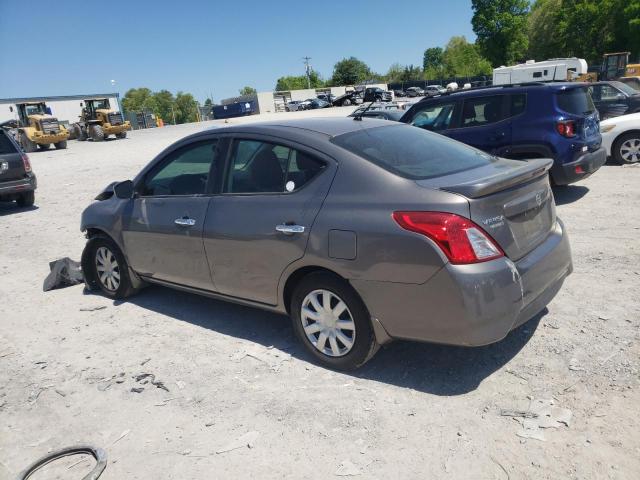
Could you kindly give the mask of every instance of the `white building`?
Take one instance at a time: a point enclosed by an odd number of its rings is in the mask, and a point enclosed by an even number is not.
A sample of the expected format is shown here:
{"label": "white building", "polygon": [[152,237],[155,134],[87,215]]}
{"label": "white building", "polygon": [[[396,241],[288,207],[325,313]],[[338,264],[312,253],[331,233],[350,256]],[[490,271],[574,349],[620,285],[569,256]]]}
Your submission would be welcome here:
{"label": "white building", "polygon": [[87,99],[91,99],[108,98],[112,108],[122,111],[120,106],[118,93],[105,93],[101,94],[78,95],[62,96],[51,96],[20,98],[12,98],[0,99],[0,122],[13,119],[17,119],[17,111],[16,104],[23,103],[32,102],[36,103],[43,102],[51,109],[51,114],[57,118],[62,123],[67,122],[71,124],[78,121],[82,108],[80,103]]}

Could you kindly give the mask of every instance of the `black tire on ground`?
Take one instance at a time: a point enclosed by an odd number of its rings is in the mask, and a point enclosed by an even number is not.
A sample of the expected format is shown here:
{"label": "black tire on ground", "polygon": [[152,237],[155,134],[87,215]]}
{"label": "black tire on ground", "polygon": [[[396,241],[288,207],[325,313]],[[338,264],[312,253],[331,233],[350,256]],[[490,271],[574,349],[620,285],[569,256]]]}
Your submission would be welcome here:
{"label": "black tire on ground", "polygon": [[47,143],[45,144],[38,144],[38,147],[42,150],[48,150],[50,148],[51,144]]}
{"label": "black tire on ground", "polygon": [[636,132],[631,132],[621,135],[614,143],[612,147],[612,155],[615,161],[620,164],[629,164],[638,163],[640,160],[640,131]]}
{"label": "black tire on ground", "polygon": [[[313,356],[316,361],[324,366],[338,370],[353,370],[365,364],[377,351],[379,347],[371,324],[369,312],[357,292],[343,279],[336,275],[326,272],[315,272],[303,277],[296,287],[291,298],[290,309],[294,332],[307,351]],[[350,351],[344,355],[333,357],[320,352],[308,339],[301,320],[301,311],[305,297],[310,293],[319,289],[328,290],[339,297],[347,306],[355,325],[355,341]]]}
{"label": "black tire on ground", "polygon": [[30,153],[35,151],[37,147],[37,144],[29,139],[27,135],[23,132],[20,135],[20,144],[26,153]]}
{"label": "black tire on ground", "polygon": [[75,125],[74,129],[76,133],[76,137],[78,141],[86,141],[87,139],[87,135],[86,130],[79,125]]}
{"label": "black tire on ground", "polygon": [[58,149],[66,149],[67,147],[67,140],[62,140],[62,141],[55,143],[54,144],[55,148]]}
{"label": "black tire on ground", "polygon": [[[89,290],[94,291],[99,291],[107,297],[115,299],[123,299],[137,293],[138,290],[133,287],[129,275],[128,265],[122,253],[117,245],[112,239],[105,235],[97,235],[92,237],[88,240],[82,255],[82,268],[85,278],[85,283]],[[104,248],[111,252],[117,262],[117,270],[119,277],[119,285],[115,290],[107,287],[99,278],[98,273],[97,253],[100,248]]]}
{"label": "black tire on ground", "polygon": [[350,99],[345,99],[344,101],[343,99],[342,106],[350,106],[352,102],[351,101]]}
{"label": "black tire on ground", "polygon": [[127,132],[126,130],[116,134],[116,138],[121,139],[125,139],[127,136]]}
{"label": "black tire on ground", "polygon": [[35,199],[35,193],[34,191],[30,191],[28,192],[22,193],[16,200],[18,206],[23,207],[30,207],[34,205]]}
{"label": "black tire on ground", "polygon": [[99,142],[104,140],[105,136],[104,132],[101,126],[99,125],[92,125],[89,127],[89,131],[88,133],[90,138],[95,142]]}

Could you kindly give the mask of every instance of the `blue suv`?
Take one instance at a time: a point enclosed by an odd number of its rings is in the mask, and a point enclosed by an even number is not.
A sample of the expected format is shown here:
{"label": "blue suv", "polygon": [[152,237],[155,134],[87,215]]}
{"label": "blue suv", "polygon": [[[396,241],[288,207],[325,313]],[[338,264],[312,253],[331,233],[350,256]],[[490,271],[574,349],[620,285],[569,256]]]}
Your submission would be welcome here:
{"label": "blue suv", "polygon": [[550,174],[552,182],[557,185],[565,185],[584,179],[599,169],[606,162],[606,151],[601,145],[601,136],[599,128],[599,117],[586,84],[564,82],[560,83],[537,83],[517,85],[507,85],[458,91],[422,100],[411,107],[399,121],[437,132],[497,156],[514,159],[525,159],[545,157],[555,159]]}

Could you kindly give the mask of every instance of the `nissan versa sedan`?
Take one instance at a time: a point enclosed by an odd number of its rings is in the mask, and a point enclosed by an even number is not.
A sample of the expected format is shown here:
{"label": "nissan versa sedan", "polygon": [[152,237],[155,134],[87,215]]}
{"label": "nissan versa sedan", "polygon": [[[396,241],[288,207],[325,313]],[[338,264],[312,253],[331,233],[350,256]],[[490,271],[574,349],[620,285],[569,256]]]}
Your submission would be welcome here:
{"label": "nissan versa sedan", "polygon": [[354,369],[365,363],[381,345],[397,338],[476,347],[498,341],[542,310],[550,302],[573,269],[567,234],[556,213],[547,173],[553,161],[546,159],[523,161],[499,159],[446,137],[407,125],[375,119],[327,118],[232,126],[204,131],[180,140],[161,153],[133,179],[109,185],[82,214],[81,228],[89,238],[81,260],[88,287],[112,298],[125,298],[149,282],[286,314],[292,318],[293,329],[309,353],[321,364],[336,369]]}

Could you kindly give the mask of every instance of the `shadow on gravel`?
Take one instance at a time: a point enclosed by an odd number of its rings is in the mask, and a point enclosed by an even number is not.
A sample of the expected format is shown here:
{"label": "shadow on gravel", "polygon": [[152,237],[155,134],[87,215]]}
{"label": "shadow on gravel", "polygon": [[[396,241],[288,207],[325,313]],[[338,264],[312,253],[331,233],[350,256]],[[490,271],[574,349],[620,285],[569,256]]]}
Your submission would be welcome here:
{"label": "shadow on gravel", "polygon": [[[488,346],[472,348],[447,346],[403,341],[396,341],[381,349],[372,360],[359,370],[345,373],[357,378],[373,380],[436,395],[447,396],[459,395],[475,390],[482,381],[511,360],[527,343],[535,331],[542,317],[547,313],[546,308],[530,321],[512,332],[502,341]],[[126,301],[164,315],[227,335],[252,341],[265,347],[272,346],[288,353],[297,358],[307,361],[312,361],[292,333],[289,317],[157,286],[151,286]]]}
{"label": "shadow on gravel", "polygon": [[589,192],[589,188],[584,186],[574,185],[568,185],[566,186],[561,186],[553,187],[553,194],[555,199],[556,205],[563,205],[575,202],[583,197]]}
{"label": "shadow on gravel", "polygon": [[0,216],[2,216],[31,211],[37,210],[39,208],[36,205],[28,207],[18,207],[15,202],[10,202],[0,201]]}

